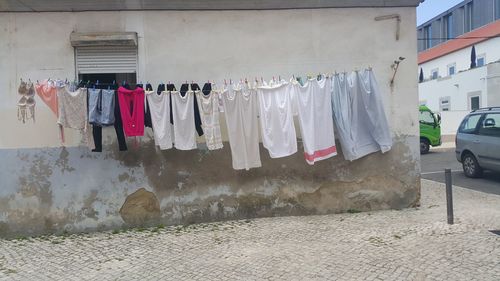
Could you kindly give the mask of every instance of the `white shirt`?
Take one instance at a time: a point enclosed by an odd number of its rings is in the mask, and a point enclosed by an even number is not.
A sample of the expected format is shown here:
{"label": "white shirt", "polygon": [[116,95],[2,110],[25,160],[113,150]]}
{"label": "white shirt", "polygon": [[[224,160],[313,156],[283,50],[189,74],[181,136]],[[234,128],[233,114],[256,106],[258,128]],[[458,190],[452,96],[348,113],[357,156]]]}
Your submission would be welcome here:
{"label": "white shirt", "polygon": [[297,141],[295,128],[293,118],[291,94],[291,90],[292,85],[284,81],[271,86],[262,86],[257,89],[259,104],[260,121],[261,125],[263,146],[268,150],[271,158],[277,158],[289,156],[297,152]]}
{"label": "white shirt", "polygon": [[232,156],[232,162],[233,168],[237,170],[255,168],[261,166],[259,147],[259,139],[257,111],[257,97],[254,89],[240,85],[228,85],[222,94],[224,110]]}
{"label": "white shirt", "polygon": [[176,149],[183,150],[191,150],[197,148],[196,137],[196,133],[194,113],[194,97],[195,93],[190,88],[183,97],[179,91],[171,91],[172,99],[172,109],[174,126],[174,145]]}
{"label": "white shirt", "polygon": [[202,126],[207,146],[209,150],[214,150],[223,148],[220,125],[219,118],[219,95],[218,90],[212,89],[210,93],[206,95],[201,91],[197,92],[196,94],[198,98],[198,106],[202,123]]}
{"label": "white shirt", "polygon": [[154,138],[155,144],[162,150],[169,149],[173,147],[172,134],[172,126],[170,122],[170,109],[169,100],[170,94],[168,91],[164,91],[159,94],[155,91],[145,91],[146,95],[151,114],[151,119],[153,128]]}
{"label": "white shirt", "polygon": [[304,155],[307,163],[311,165],[317,161],[326,159],[335,156],[337,153],[334,136],[331,102],[331,78],[323,78],[322,80],[310,79],[302,86],[297,82],[293,82],[293,89],[297,104],[299,122],[301,129],[302,139],[304,146]]}

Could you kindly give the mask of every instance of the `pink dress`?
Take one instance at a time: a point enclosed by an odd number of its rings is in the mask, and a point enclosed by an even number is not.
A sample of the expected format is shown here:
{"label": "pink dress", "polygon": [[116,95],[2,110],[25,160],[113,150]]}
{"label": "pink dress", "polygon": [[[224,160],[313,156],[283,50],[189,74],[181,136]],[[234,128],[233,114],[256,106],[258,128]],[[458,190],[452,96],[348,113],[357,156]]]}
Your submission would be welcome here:
{"label": "pink dress", "polygon": [[134,90],[129,90],[123,87],[119,87],[118,92],[118,98],[121,114],[123,124],[123,128],[125,135],[129,137],[140,136],[144,136],[144,105],[145,93],[143,89],[139,87]]}

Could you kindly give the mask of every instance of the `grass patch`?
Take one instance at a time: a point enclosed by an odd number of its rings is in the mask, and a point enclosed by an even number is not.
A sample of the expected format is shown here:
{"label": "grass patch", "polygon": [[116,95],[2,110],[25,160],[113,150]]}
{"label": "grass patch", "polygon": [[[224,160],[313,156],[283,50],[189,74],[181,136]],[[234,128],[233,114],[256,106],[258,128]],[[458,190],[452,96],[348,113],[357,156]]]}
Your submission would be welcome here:
{"label": "grass patch", "polygon": [[345,212],[352,214],[359,213],[361,213],[361,211],[356,209],[349,209]]}

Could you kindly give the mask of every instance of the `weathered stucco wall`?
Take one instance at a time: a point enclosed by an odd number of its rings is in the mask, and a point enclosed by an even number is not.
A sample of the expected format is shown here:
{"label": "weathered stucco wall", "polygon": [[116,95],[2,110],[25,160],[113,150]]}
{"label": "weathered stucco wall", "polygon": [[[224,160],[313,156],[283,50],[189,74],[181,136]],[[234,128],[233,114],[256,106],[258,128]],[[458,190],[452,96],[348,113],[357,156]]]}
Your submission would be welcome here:
{"label": "weathered stucco wall", "polygon": [[[349,209],[366,210],[409,207],[419,203],[419,170],[417,106],[415,8],[353,8],[267,11],[197,11],[46,13],[0,14],[0,159],[0,236],[63,231],[83,231],[114,228],[143,222],[167,224],[262,216],[312,214],[345,211]],[[138,80],[155,84],[166,81],[178,83],[187,80],[199,81],[264,77],[269,79],[273,76],[349,70],[372,66],[380,84],[395,143],[393,151],[383,155],[379,153],[351,163],[344,161],[341,155],[312,166],[306,164],[301,153],[282,159],[270,159],[267,150],[261,147],[262,168],[245,171],[234,171],[231,167],[231,156],[228,142],[221,151],[208,151],[202,143],[197,151],[156,151],[149,131],[137,148],[130,142],[128,152],[118,152],[113,129],[104,129],[105,146],[101,154],[92,153],[81,146],[79,134],[67,130],[68,139],[66,149],[60,146],[55,118],[42,101],[38,100],[35,124],[17,122],[17,88],[19,79],[74,78],[74,54],[68,38],[71,32],[135,31],[139,36],[139,61]],[[396,20],[374,22],[375,16],[399,13],[402,18],[400,41],[395,40]],[[389,86],[392,61],[401,56],[406,58],[400,66],[393,90]]]}

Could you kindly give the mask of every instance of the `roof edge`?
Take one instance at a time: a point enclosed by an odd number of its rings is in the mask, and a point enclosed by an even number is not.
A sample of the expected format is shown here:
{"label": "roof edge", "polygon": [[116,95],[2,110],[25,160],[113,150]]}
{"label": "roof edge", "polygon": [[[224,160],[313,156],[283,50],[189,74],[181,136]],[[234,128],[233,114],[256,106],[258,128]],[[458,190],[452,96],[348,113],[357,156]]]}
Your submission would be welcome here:
{"label": "roof edge", "polygon": [[76,12],[99,11],[131,11],[180,10],[184,11],[193,10],[271,10],[294,9],[342,8],[371,8],[394,7],[417,7],[423,0],[317,0],[313,1],[295,0],[256,0],[252,1],[242,0],[208,0],[202,1],[198,0],[168,1],[152,1],[134,0],[114,2],[102,1],[96,1],[94,5],[89,5],[86,0],[84,3],[77,1],[65,6],[60,4],[59,0],[47,0],[43,1],[31,0],[8,0],[0,2],[0,12]]}

